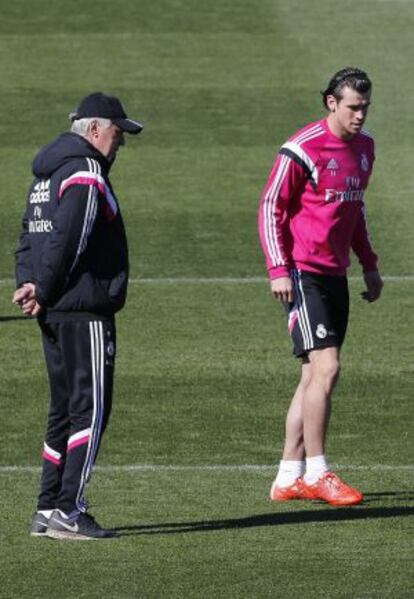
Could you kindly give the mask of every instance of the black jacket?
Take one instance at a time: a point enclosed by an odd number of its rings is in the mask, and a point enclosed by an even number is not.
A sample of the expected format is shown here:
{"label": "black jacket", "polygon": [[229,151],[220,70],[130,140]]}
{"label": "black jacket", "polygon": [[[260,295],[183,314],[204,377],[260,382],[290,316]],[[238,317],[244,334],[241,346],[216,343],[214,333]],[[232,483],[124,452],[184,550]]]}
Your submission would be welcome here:
{"label": "black jacket", "polygon": [[16,277],[18,287],[25,282],[33,282],[36,286],[36,297],[43,310],[43,318],[47,321],[98,316],[110,316],[122,308],[125,303],[128,279],[128,252],[124,226],[117,201],[108,178],[110,165],[106,158],[85,139],[75,133],[65,133],[43,148],[34,159],[33,166],[34,180],[29,190],[20,241],[16,254]]}

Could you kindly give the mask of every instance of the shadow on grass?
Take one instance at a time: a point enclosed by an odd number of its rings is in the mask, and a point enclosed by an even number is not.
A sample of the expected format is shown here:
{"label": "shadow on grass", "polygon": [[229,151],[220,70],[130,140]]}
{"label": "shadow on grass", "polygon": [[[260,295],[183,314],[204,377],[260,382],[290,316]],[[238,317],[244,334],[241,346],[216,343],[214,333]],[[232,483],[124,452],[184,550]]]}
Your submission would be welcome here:
{"label": "shadow on grass", "polygon": [[408,491],[400,491],[396,492],[390,491],[386,492],[364,493],[364,498],[367,503],[372,503],[376,502],[381,501],[385,498],[389,498],[401,500],[405,501],[410,500],[414,500],[414,492],[406,490]]}
{"label": "shadow on grass", "polygon": [[292,524],[319,523],[389,518],[414,515],[414,507],[389,507],[377,508],[356,507],[352,508],[328,509],[314,511],[310,510],[270,514],[262,514],[239,518],[217,520],[178,522],[170,522],[158,524],[127,526],[114,529],[123,536],[139,535],[172,534],[238,529],[242,529],[267,526],[278,526]]}
{"label": "shadow on grass", "polygon": [[0,323],[3,322],[15,321],[20,320],[33,320],[29,317],[24,315],[18,315],[16,316],[0,316]]}

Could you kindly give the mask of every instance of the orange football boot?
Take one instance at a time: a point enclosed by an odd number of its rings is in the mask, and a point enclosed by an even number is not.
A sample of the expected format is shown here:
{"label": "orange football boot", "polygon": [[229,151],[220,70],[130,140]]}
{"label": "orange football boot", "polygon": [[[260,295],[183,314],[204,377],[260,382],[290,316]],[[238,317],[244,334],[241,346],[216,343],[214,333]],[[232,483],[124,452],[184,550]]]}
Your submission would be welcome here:
{"label": "orange football boot", "polygon": [[281,487],[276,485],[276,479],[273,483],[270,492],[269,499],[272,501],[286,501],[298,499],[307,499],[308,497],[306,493],[305,494],[303,479],[298,477],[293,484],[287,487]]}
{"label": "orange football boot", "polygon": [[363,494],[358,490],[349,486],[340,479],[335,473],[328,471],[315,483],[311,485],[306,484],[304,480],[302,483],[302,490],[306,495],[308,499],[320,499],[325,501],[331,505],[338,506],[346,506],[359,504],[363,499]]}

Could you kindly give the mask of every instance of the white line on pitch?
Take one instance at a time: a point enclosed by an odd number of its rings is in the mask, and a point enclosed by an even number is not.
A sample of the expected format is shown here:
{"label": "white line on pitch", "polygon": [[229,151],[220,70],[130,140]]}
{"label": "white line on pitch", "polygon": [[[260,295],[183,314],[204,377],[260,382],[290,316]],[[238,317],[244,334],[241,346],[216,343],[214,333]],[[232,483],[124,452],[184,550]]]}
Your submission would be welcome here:
{"label": "white line on pitch", "polygon": [[[186,284],[263,284],[267,282],[266,277],[161,277],[155,278],[131,278],[129,281],[130,284],[141,284],[145,285],[158,284],[171,284],[175,285]],[[414,281],[414,274],[408,275],[383,275],[383,280],[387,282],[393,282]],[[0,280],[0,285],[13,285],[16,281],[11,278],[4,278]],[[350,276],[348,281],[362,281],[362,276]]]}
{"label": "white line on pitch", "polygon": [[[258,472],[276,471],[276,466],[272,465],[251,464],[231,465],[226,464],[208,465],[172,465],[150,464],[128,464],[126,465],[106,465],[96,466],[94,470],[105,473],[112,472],[181,472]],[[339,470],[374,471],[414,471],[414,464],[402,465],[379,464],[369,465],[341,464],[332,464],[333,468]],[[39,466],[11,465],[0,466],[0,473],[40,472],[41,468]]]}

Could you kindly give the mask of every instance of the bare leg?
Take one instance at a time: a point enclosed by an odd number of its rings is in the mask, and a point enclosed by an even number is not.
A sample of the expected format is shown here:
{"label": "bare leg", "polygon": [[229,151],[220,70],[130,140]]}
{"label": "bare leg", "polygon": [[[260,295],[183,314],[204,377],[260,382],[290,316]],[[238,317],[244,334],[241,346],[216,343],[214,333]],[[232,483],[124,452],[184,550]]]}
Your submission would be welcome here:
{"label": "bare leg", "polygon": [[304,393],[303,400],[303,437],[306,457],[320,456],[325,454],[325,443],[331,408],[331,395],[339,375],[340,366],[339,359],[339,348],[333,347],[311,351],[309,355],[311,376]]}
{"label": "bare leg", "polygon": [[285,429],[286,435],[283,456],[283,460],[296,460],[301,461],[305,459],[305,450],[303,432],[303,402],[306,390],[311,378],[311,364],[305,361],[302,366],[301,378],[290,405],[287,415]]}

